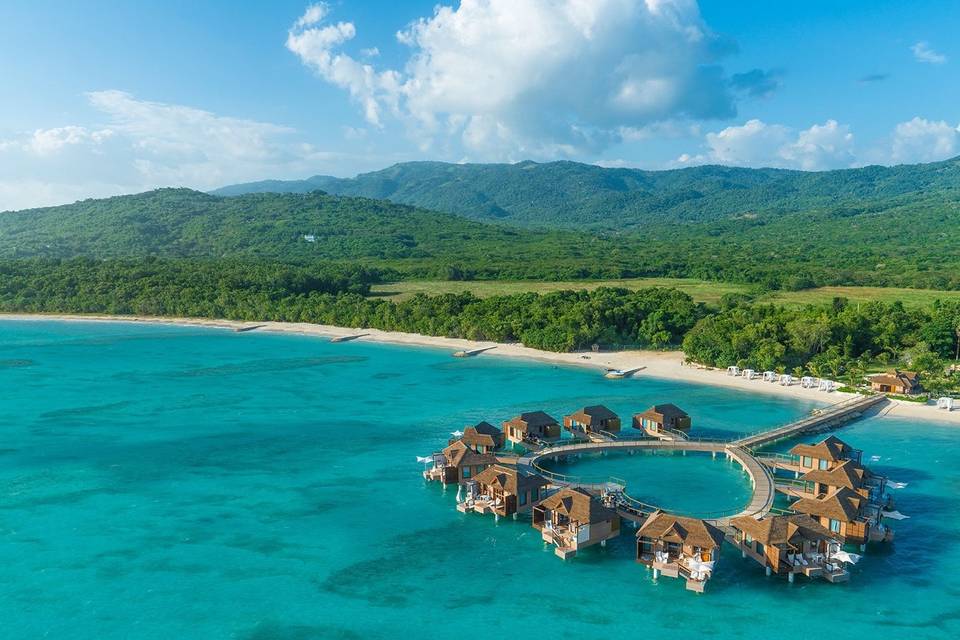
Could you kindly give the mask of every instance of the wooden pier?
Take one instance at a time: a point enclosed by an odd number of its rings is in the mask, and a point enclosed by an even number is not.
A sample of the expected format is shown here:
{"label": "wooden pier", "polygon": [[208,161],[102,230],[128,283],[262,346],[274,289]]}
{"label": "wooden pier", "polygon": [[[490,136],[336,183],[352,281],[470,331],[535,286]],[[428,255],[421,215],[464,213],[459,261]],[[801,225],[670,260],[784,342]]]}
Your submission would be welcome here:
{"label": "wooden pier", "polygon": [[462,350],[452,353],[453,357],[463,358],[472,357],[478,355],[482,353],[496,348],[496,345],[493,346],[483,347],[467,350]]}
{"label": "wooden pier", "polygon": [[634,499],[626,493],[625,483],[614,478],[601,482],[585,482],[577,478],[555,473],[543,468],[538,462],[547,459],[592,452],[645,450],[652,451],[690,451],[724,455],[741,466],[750,478],[753,490],[750,502],[736,513],[719,514],[713,518],[705,518],[709,523],[722,527],[726,526],[731,518],[747,515],[758,518],[767,514],[773,506],[775,491],[773,476],[767,468],[748,451],[731,443],[699,440],[676,441],[641,439],[592,442],[586,442],[548,447],[521,457],[517,461],[517,468],[529,473],[541,475],[555,485],[582,489],[595,494],[609,494],[613,496],[612,500],[620,516],[638,523],[660,508]]}
{"label": "wooden pier", "polygon": [[871,396],[858,396],[816,411],[811,415],[782,426],[746,436],[729,443],[738,447],[752,449],[785,439],[800,435],[824,431],[838,427],[862,416],[864,412],[887,401],[885,395],[875,395]]}
{"label": "wooden pier", "polygon": [[331,343],[340,343],[355,340],[369,335],[369,333],[359,333],[357,334],[338,336],[331,339]]}

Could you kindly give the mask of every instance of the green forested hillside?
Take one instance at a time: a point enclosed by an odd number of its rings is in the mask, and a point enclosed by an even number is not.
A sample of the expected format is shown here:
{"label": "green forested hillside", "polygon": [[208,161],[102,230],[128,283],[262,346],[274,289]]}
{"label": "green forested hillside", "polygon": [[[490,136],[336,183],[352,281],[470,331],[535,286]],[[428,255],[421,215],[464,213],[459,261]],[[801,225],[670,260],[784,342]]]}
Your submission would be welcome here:
{"label": "green forested hillside", "polygon": [[863,203],[778,215],[748,216],[685,224],[654,223],[642,231],[600,232],[518,229],[366,198],[308,194],[254,194],[225,198],[183,189],[166,189],[135,195],[79,202],[73,205],[0,214],[0,258],[48,257],[131,258],[149,256],[172,258],[223,258],[304,263],[323,261],[345,262],[392,270],[401,278],[569,280],[667,276],[757,284],[764,288],[794,290],[827,285],[863,285],[960,290],[960,206],[948,194],[935,192],[881,208]]}
{"label": "green forested hillside", "polygon": [[448,278],[461,277],[460,269],[467,264],[471,277],[555,278],[617,275],[599,259],[615,246],[609,240],[582,240],[571,232],[540,232],[517,230],[468,221],[453,215],[431,212],[389,202],[322,194],[254,194],[228,199],[185,189],[164,189],[140,194],[79,202],[72,205],[0,214],[0,257],[117,258],[152,256],[171,258],[228,258],[302,263],[317,261],[354,262],[382,268],[396,267],[408,275]]}
{"label": "green forested hillside", "polygon": [[223,195],[268,191],[306,192],[318,189],[331,193],[383,199],[453,213],[476,220],[505,222],[520,226],[621,230],[665,223],[733,220],[745,217],[764,220],[794,212],[824,211],[842,217],[849,209],[858,210],[866,207],[876,210],[913,205],[930,198],[957,202],[960,197],[960,158],[936,163],[887,167],[878,166],[819,172],[707,166],[665,171],[604,168],[593,165],[570,162],[499,164],[452,164],[436,162],[409,162],[344,180],[319,175],[303,181],[271,181],[226,187],[216,192]]}

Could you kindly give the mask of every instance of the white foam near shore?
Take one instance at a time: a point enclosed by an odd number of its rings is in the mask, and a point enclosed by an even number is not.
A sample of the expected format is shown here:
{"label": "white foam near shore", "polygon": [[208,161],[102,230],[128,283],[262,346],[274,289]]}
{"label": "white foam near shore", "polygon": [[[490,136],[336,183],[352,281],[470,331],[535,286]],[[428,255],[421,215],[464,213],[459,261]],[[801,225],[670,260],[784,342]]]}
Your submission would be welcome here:
{"label": "white foam near shore", "polygon": [[[740,389],[744,391],[778,395],[831,404],[852,396],[841,392],[828,393],[796,384],[788,386],[727,375],[725,371],[686,365],[681,351],[629,351],[590,353],[554,353],[526,347],[519,344],[504,344],[362,328],[364,335],[356,340],[364,341],[445,348],[455,351],[469,351],[492,347],[496,349],[480,356],[530,359],[553,363],[591,367],[603,371],[610,369],[628,370],[642,368],[637,377],[654,377]],[[256,332],[287,333],[328,337],[354,336],[362,329],[303,323],[269,322],[247,322],[225,320],[132,316],[48,314],[0,314],[0,319],[147,323],[210,327],[237,330],[257,325]],[[892,400],[880,415],[902,418],[960,423],[960,411],[947,412],[929,404]],[[628,379],[611,382],[615,384],[630,384]]]}

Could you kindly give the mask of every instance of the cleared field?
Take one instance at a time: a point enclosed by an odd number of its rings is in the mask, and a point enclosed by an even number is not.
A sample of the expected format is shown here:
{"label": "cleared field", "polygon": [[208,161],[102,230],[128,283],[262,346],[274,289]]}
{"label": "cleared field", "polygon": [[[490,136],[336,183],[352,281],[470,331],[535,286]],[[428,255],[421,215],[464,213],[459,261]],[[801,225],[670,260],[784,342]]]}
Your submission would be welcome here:
{"label": "cleared field", "polygon": [[375,285],[372,289],[375,295],[388,296],[395,300],[402,300],[418,293],[433,295],[469,292],[481,297],[529,292],[546,293],[556,291],[582,289],[594,289],[602,286],[638,289],[656,286],[677,288],[687,293],[696,300],[715,304],[725,293],[742,293],[748,291],[748,287],[744,285],[711,282],[689,279],[649,278],[596,281],[572,281],[550,282],[520,281],[413,281]]}
{"label": "cleared field", "polygon": [[[418,293],[432,295],[469,292],[481,297],[529,292],[545,293],[555,291],[577,289],[592,289],[603,286],[637,289],[654,286],[674,287],[687,293],[695,300],[707,303],[717,303],[725,293],[750,293],[751,287],[747,285],[711,282],[692,279],[645,278],[598,281],[535,282],[529,281],[415,281],[391,283],[373,286],[373,294],[400,301]],[[906,306],[928,306],[936,300],[960,300],[960,291],[945,291],[897,288],[863,287],[825,287],[795,292],[773,292],[759,296],[755,300],[759,302],[769,302],[786,305],[825,304],[830,303],[834,297],[845,297],[855,303],[876,300],[891,302],[899,300]]]}

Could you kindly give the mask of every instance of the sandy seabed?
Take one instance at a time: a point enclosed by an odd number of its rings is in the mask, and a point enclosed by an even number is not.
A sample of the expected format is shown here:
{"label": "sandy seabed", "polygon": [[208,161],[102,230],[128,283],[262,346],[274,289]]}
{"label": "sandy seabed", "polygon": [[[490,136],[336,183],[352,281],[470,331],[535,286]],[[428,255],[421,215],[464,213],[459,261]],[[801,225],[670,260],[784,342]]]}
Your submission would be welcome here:
{"label": "sandy seabed", "polygon": [[[685,364],[683,353],[679,351],[629,351],[590,353],[555,353],[513,344],[483,342],[373,329],[361,329],[304,323],[231,321],[210,319],[131,316],[52,314],[0,314],[0,319],[21,320],[89,321],[164,324],[317,336],[331,338],[363,335],[356,340],[406,345],[448,348],[453,352],[492,348],[474,357],[501,357],[530,359],[553,363],[590,367],[600,369],[639,370],[632,376],[639,378],[646,376],[741,389],[756,392],[820,401],[825,405],[840,401],[854,395],[838,392],[827,393],[813,389],[806,389],[797,384],[788,386],[727,375],[726,371]],[[912,419],[960,423],[960,411],[947,412],[929,404],[892,400],[881,410],[880,415]]]}

